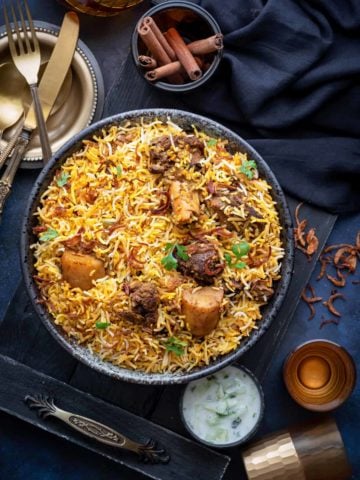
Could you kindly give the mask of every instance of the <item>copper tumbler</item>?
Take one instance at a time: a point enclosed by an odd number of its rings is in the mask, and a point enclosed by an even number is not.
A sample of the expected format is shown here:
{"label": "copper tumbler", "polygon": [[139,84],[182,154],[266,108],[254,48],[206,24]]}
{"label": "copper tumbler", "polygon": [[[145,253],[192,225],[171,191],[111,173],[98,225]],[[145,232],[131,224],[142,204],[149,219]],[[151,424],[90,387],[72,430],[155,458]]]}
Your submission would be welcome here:
{"label": "copper tumbler", "polygon": [[321,421],[310,423],[303,426],[290,428],[289,430],[280,431],[252,444],[242,452],[242,456],[247,474],[249,480],[297,480],[348,480],[351,475],[351,470],[340,433],[334,420],[328,418]]}
{"label": "copper tumbler", "polygon": [[332,410],[340,406],[351,394],[354,388],[356,381],[356,369],[354,361],[348,352],[341,346],[328,340],[320,339],[307,342],[297,347],[294,351],[290,353],[284,364],[283,373],[285,384],[289,393],[296,402],[305,408],[315,411],[327,411]]}

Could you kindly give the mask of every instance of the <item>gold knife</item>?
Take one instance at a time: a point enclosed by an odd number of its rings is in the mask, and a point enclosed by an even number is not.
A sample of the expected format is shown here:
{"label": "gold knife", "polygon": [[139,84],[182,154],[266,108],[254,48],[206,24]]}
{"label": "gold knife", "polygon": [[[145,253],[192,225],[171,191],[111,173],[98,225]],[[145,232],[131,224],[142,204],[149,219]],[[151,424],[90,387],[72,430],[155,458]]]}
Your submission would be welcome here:
{"label": "gold knife", "polygon": [[[78,38],[79,32],[79,20],[76,12],[69,12],[65,14],[56,43],[49,60],[39,85],[39,95],[43,111],[45,122],[49,115],[58,95],[72,61]],[[18,167],[22,159],[33,132],[37,126],[34,108],[32,104],[27,114],[22,129],[18,129],[17,135],[14,136],[10,145],[5,149],[0,158],[0,169],[12,147],[14,147],[13,153],[5,171],[0,180],[0,215],[1,215],[5,201],[10,192],[13,180]]]}

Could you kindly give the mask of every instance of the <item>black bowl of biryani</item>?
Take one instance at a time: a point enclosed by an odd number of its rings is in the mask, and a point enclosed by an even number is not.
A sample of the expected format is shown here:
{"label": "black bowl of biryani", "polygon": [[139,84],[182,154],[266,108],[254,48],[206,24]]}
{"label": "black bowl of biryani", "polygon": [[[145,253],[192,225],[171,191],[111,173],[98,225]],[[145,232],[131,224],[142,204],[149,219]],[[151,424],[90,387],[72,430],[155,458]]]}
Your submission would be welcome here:
{"label": "black bowl of biryani", "polygon": [[77,359],[96,370],[121,380],[146,384],[185,383],[210,374],[235,361],[254,344],[268,328],[278,311],[286,293],[292,272],[293,250],[291,222],[284,195],[274,175],[259,154],[243,139],[218,123],[201,116],[178,110],[153,109],[127,112],[100,121],[84,130],[59,150],[40,174],[31,193],[23,227],[21,247],[23,272],[27,289],[38,315],[56,340]]}

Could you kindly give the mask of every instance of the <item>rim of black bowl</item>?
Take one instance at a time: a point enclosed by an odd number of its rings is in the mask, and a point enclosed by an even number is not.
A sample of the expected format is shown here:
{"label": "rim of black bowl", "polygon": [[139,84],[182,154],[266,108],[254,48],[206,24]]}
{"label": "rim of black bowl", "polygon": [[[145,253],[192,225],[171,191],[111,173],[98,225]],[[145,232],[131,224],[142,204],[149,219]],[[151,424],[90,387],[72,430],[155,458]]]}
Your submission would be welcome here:
{"label": "rim of black bowl", "polygon": [[[231,366],[238,369],[243,371],[248,374],[253,381],[259,393],[260,399],[260,409],[259,416],[253,427],[245,436],[238,440],[233,442],[221,444],[212,443],[205,440],[198,436],[190,427],[186,421],[184,416],[183,409],[183,401],[186,390],[191,384],[191,382],[185,386],[182,392],[179,404],[180,411],[180,415],[183,423],[186,429],[197,441],[202,443],[212,448],[221,448],[219,449],[238,447],[236,446],[242,445],[255,435],[259,428],[264,416],[265,408],[265,398],[263,390],[260,382],[253,372],[246,367],[240,364],[234,364],[229,366]],[[200,380],[206,380],[204,378]]]}
{"label": "rim of black bowl", "polygon": [[[210,66],[203,76],[197,80],[180,85],[168,83],[163,81],[151,82],[146,79],[143,74],[144,70],[139,64],[137,59],[139,55],[138,48],[138,34],[135,26],[131,40],[131,45],[132,57],[135,64],[144,81],[154,87],[165,91],[183,93],[189,92],[199,87],[209,80],[215,72],[219,65],[223,55],[223,48],[215,53],[214,58]],[[202,7],[196,4],[191,3],[185,0],[171,0],[158,4],[150,9],[142,15],[137,24],[146,16],[151,16],[161,11],[176,7],[181,8],[186,8],[199,14],[210,26],[213,30],[213,34],[221,33],[220,27],[212,15]]]}
{"label": "rim of black bowl", "polygon": [[[145,109],[125,112],[103,119],[86,128],[61,147],[54,155],[40,173],[30,194],[23,222],[21,236],[21,266],[26,287],[35,310],[48,330],[58,342],[74,357],[91,368],[117,379],[134,383],[160,385],[184,383],[209,375],[232,363],[253,346],[268,328],[276,315],[283,301],[289,285],[292,273],[294,252],[291,218],[283,192],[270,168],[258,153],[242,138],[227,128],[216,122],[205,117],[185,111],[172,109]],[[81,148],[83,140],[92,136],[108,126],[126,121],[137,121],[141,118],[166,120],[170,118],[184,128],[189,128],[193,125],[214,137],[228,138],[230,148],[239,150],[248,154],[255,160],[261,177],[268,181],[272,188],[272,197],[276,203],[282,228],[282,240],[284,251],[284,256],[281,267],[281,278],[276,284],[274,294],[262,311],[263,316],[258,325],[258,329],[254,329],[247,338],[243,338],[236,349],[212,361],[210,365],[195,368],[189,372],[165,373],[148,373],[138,370],[130,370],[100,359],[87,348],[66,335],[62,328],[54,323],[52,318],[44,306],[37,301],[39,294],[33,275],[35,271],[33,250],[29,246],[37,241],[31,229],[38,223],[34,216],[40,196],[45,190],[52,179],[56,170],[70,155]]]}

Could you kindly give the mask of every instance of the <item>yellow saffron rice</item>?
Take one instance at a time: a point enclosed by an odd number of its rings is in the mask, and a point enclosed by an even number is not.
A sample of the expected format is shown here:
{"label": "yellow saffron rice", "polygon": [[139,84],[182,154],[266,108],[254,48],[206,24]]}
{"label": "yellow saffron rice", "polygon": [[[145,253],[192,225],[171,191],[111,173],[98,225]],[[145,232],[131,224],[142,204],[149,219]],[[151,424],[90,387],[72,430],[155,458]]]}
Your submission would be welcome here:
{"label": "yellow saffron rice", "polygon": [[[200,169],[190,166],[191,156],[188,144],[179,148],[174,142],[169,152],[175,163],[164,175],[150,173],[148,168],[151,142],[163,135],[189,135],[169,119],[166,123],[161,121],[130,123],[111,127],[89,141],[84,141],[83,148],[65,161],[42,196],[38,211],[38,242],[33,245],[36,261],[36,279],[41,297],[57,325],[61,325],[65,332],[103,359],[126,368],[154,372],[189,371],[237,348],[243,338],[249,335],[261,319],[261,306],[267,302],[267,296],[253,296],[252,289],[260,280],[265,289],[271,289],[280,277],[281,260],[284,254],[280,238],[281,228],[270,185],[258,176],[256,170],[246,168],[250,159],[240,152],[228,153],[226,140],[219,138],[214,139],[195,129],[190,133],[203,140],[205,147]],[[188,330],[181,312],[180,303],[183,289],[200,286],[192,277],[182,277],[182,283],[178,284],[178,272],[166,270],[161,262],[166,253],[166,244],[186,244],[192,234],[200,233],[215,246],[225,266],[224,271],[215,278],[214,286],[223,288],[225,292],[220,320],[216,329],[204,338],[194,337]],[[63,243],[79,234],[84,245],[92,245],[92,254],[103,261],[107,275],[94,282],[94,287],[86,291],[72,287],[62,278],[61,257],[66,247]],[[179,226],[174,223],[171,209],[159,214],[152,213],[163,203],[170,180],[176,178],[180,173],[182,179],[194,184],[201,200],[201,214],[198,221],[186,226]],[[157,286],[160,294],[158,322],[153,326],[132,323],[121,316],[121,312],[131,310],[129,296],[123,286],[132,280],[149,281]],[[260,215],[249,218],[244,205],[229,206],[228,222],[225,226],[207,207],[206,201],[211,197],[208,186],[212,184],[233,185],[235,181],[247,204]],[[236,268],[226,262],[226,256],[233,256],[231,248],[243,240],[250,245],[249,254],[242,257],[243,268]],[[175,352],[167,349],[167,340],[172,337],[181,342],[181,352]],[[216,226],[233,231],[233,236],[219,236]]]}

